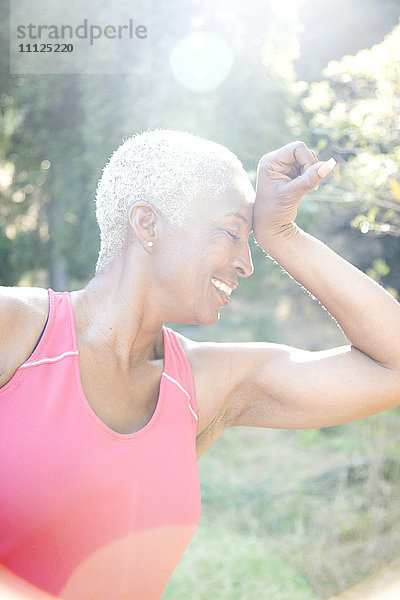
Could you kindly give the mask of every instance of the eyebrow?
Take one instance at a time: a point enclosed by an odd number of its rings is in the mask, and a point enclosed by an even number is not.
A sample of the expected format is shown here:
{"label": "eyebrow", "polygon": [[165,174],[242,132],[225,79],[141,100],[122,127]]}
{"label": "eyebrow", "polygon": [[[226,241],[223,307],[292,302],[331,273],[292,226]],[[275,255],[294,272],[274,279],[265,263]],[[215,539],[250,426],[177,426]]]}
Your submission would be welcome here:
{"label": "eyebrow", "polygon": [[225,214],[224,217],[232,216],[240,218],[248,225],[249,225],[249,222],[242,214],[238,213],[227,213],[229,214]]}

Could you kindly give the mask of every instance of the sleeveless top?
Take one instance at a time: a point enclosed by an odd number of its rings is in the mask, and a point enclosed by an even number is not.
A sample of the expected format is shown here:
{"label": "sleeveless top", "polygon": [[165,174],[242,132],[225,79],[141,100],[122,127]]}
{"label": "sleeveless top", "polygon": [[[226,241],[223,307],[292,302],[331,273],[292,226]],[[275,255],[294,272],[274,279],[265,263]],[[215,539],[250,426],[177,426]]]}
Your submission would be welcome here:
{"label": "sleeveless top", "polygon": [[35,351],[0,391],[0,562],[16,574],[40,588],[67,600],[153,600],[160,599],[165,586],[195,531],[200,513],[200,489],[196,458],[196,433],[197,419],[192,371],[187,358],[174,332],[163,326],[164,365],[155,412],[146,426],[132,434],[120,434],[111,429],[96,416],[85,398],[80,379],[78,350],[72,305],[69,294],[49,290],[50,310],[47,324]]}

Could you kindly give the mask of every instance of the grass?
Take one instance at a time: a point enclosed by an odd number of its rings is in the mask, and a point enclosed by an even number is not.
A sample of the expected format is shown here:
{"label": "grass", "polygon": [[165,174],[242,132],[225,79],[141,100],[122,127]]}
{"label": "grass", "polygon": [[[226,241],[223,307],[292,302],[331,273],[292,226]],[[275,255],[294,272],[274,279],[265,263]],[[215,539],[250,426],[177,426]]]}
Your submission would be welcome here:
{"label": "grass", "polygon": [[163,595],[163,600],[203,600],[207,599],[230,600],[234,598],[261,600],[267,598],[278,600],[291,600],[295,598],[302,600],[313,600],[318,598],[312,591],[305,577],[278,555],[262,540],[256,537],[231,531],[227,529],[203,525],[198,531],[191,545],[178,566]]}
{"label": "grass", "polygon": [[239,428],[228,431],[209,449],[199,463],[202,486],[202,514],[197,534],[167,586],[163,600],[193,599],[268,600],[313,600],[327,598],[366,577],[397,556],[400,532],[399,515],[400,480],[399,409],[354,423],[324,430],[292,431]]}

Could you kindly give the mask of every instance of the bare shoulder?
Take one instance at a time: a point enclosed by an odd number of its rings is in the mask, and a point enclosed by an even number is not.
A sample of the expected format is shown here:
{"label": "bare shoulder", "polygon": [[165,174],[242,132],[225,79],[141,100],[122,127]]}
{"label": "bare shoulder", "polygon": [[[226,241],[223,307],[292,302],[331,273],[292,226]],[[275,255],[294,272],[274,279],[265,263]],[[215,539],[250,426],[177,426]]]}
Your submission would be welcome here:
{"label": "bare shoulder", "polygon": [[49,307],[47,290],[39,288],[5,287],[0,287],[0,386],[4,385],[12,376],[17,368],[30,356],[43,329],[47,318]]}
{"label": "bare shoulder", "polygon": [[18,328],[18,326],[34,319],[47,318],[48,312],[48,294],[47,290],[40,288],[18,287],[4,287],[0,286],[0,336],[7,335],[8,328]]}

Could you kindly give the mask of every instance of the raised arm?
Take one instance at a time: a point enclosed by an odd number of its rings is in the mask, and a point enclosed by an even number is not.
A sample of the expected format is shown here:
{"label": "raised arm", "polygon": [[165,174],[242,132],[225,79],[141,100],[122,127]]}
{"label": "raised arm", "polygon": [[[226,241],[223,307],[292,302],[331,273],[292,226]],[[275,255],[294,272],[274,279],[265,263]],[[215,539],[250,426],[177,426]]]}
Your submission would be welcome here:
{"label": "raised arm", "polygon": [[[390,369],[400,370],[400,305],[380,286],[318,240],[307,234],[297,227],[292,220],[287,224],[286,217],[296,217],[294,212],[302,196],[321,180],[318,171],[320,163],[308,166],[313,156],[305,145],[295,146],[295,156],[299,155],[300,164],[306,167],[304,174],[289,182],[277,182],[271,175],[271,162],[273,167],[276,162],[267,155],[260,161],[259,167],[254,222],[254,230],[257,241],[271,257],[275,259],[292,277],[318,298],[340,325],[352,346],[365,353],[376,362]],[[277,198],[274,203],[290,205],[290,214],[280,214],[281,224],[280,231],[276,224],[279,220],[277,207],[271,207],[271,198]],[[286,198],[281,188],[290,190]]]}
{"label": "raised arm", "polygon": [[223,378],[221,374],[213,380],[214,389],[219,379],[223,380],[217,395],[219,404],[217,411],[219,428],[235,425],[286,428],[309,428],[329,426],[359,419],[394,406],[400,402],[400,304],[379,285],[315,238],[302,231],[294,223],[301,198],[319,184],[322,178],[318,171],[324,165],[326,173],[334,165],[320,162],[304,143],[296,142],[262,157],[259,163],[253,228],[257,243],[295,279],[322,303],[339,324],[350,342],[348,346],[313,352],[270,343],[209,345],[198,350],[216,374],[229,373]]}
{"label": "raised arm", "polygon": [[332,425],[360,418],[394,406],[400,402],[400,305],[384,289],[321,242],[298,228],[294,222],[301,197],[318,185],[322,178],[320,167],[325,167],[325,173],[335,165],[318,162],[314,154],[302,142],[295,142],[263,157],[259,162],[254,217],[254,234],[258,244],[294,278],[322,303],[339,324],[350,342],[349,346],[318,352],[308,352],[286,347],[272,346],[256,349],[247,348],[242,382],[237,389],[243,409],[234,424],[282,427],[316,427]]}

